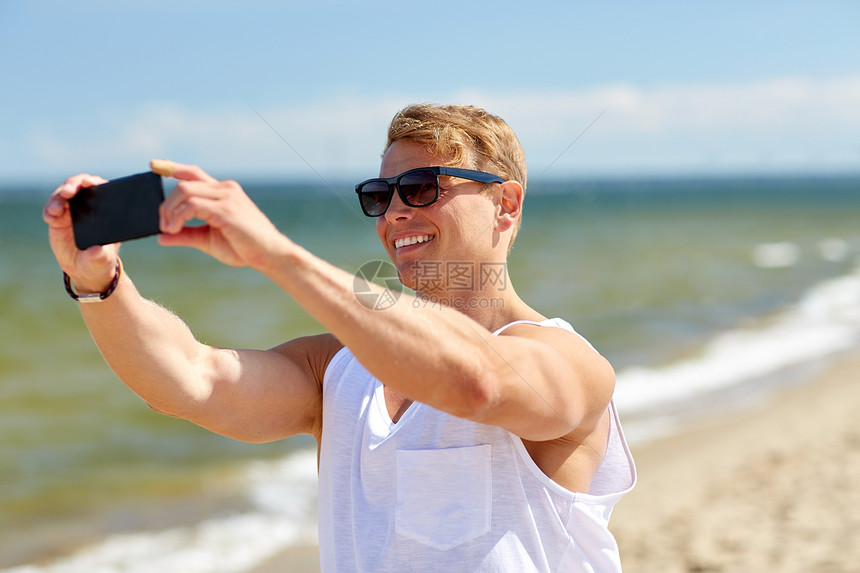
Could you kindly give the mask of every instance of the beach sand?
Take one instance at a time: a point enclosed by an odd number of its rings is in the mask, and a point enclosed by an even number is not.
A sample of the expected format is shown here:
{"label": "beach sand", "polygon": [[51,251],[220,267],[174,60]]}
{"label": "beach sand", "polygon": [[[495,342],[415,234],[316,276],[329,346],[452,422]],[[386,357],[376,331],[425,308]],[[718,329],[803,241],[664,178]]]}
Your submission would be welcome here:
{"label": "beach sand", "polygon": [[[633,449],[640,477],[636,489],[618,504],[610,526],[619,541],[625,573],[726,572],[860,572],[860,390],[860,350],[819,369],[810,379],[742,412],[711,419],[678,434]],[[315,547],[302,547],[288,551],[266,562],[251,573],[271,573],[287,571],[318,572]]]}
{"label": "beach sand", "polygon": [[258,566],[249,571],[249,573],[316,573],[320,572],[318,547],[311,545],[303,545],[291,548],[267,560]]}
{"label": "beach sand", "polygon": [[611,528],[619,541],[625,573],[724,572],[860,572],[860,353],[856,352],[820,369],[809,382],[782,392],[759,406],[634,450],[640,478],[636,489],[619,503],[612,517]]}

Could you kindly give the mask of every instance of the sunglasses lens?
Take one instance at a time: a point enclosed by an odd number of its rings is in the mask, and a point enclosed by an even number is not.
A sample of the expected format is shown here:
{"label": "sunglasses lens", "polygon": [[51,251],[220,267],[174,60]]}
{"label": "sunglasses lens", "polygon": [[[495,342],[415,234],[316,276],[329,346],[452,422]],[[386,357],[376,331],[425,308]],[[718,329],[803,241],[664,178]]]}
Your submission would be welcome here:
{"label": "sunglasses lens", "polygon": [[389,185],[383,181],[370,181],[361,187],[359,195],[361,205],[366,214],[370,216],[378,216],[385,212],[389,204],[391,195]]}
{"label": "sunglasses lens", "polygon": [[436,176],[432,171],[426,171],[418,170],[406,174],[401,177],[398,184],[402,196],[407,204],[413,207],[419,207],[426,206],[434,202],[438,197],[438,188]]}

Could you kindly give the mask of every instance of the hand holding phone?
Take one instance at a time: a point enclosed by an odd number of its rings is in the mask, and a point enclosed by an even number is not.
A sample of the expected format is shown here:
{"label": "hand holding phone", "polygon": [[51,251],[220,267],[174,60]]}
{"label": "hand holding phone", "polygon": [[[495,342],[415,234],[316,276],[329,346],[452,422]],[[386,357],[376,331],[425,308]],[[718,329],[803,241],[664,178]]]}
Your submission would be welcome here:
{"label": "hand holding phone", "polygon": [[106,245],[157,234],[159,233],[159,207],[164,200],[162,177],[150,171],[138,174],[119,178],[97,186],[83,187],[69,201],[76,247],[82,251],[94,245]]}
{"label": "hand holding phone", "polygon": [[[259,267],[271,261],[270,255],[275,247],[282,248],[288,241],[235,181],[220,181],[197,166],[181,164],[166,160],[152,160],[151,165],[152,172],[106,182],[99,177],[81,174],[69,178],[54,193],[43,211],[43,217],[50,227],[49,236],[54,253],[63,269],[74,279],[78,276],[79,267],[98,263],[99,271],[106,269],[103,258],[107,251],[89,253],[89,246],[104,245],[110,250],[122,241],[159,233],[159,244],[163,246],[183,246],[197,249],[228,265]],[[159,175],[177,180],[176,186],[166,199]],[[189,225],[194,219],[203,223],[198,225]]]}

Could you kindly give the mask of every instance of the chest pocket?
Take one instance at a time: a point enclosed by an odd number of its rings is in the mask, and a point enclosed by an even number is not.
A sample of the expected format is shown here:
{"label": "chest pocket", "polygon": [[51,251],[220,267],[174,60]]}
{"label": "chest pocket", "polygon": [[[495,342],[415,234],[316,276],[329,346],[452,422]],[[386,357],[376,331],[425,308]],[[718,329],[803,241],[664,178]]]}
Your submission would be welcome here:
{"label": "chest pocket", "polygon": [[395,512],[395,533],[444,551],[487,533],[490,529],[492,490],[491,461],[491,445],[487,445],[431,450],[400,450],[396,452],[397,498]]}

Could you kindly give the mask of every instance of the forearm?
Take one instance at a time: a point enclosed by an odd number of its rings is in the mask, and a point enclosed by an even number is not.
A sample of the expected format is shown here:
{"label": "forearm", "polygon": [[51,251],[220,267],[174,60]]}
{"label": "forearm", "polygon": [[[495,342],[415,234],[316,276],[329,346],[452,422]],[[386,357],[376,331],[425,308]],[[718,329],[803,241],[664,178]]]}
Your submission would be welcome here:
{"label": "forearm", "polygon": [[[482,390],[479,379],[492,375],[493,367],[503,363],[499,356],[489,352],[485,343],[493,338],[487,330],[459,312],[449,309],[426,310],[412,307],[412,298],[404,294],[394,307],[379,312],[358,303],[353,291],[354,277],[314,256],[280,233],[235,182],[215,180],[197,168],[178,165],[173,175],[182,180],[161,206],[162,232],[158,240],[164,246],[183,246],[196,248],[229,265],[251,267],[267,275],[343,344],[347,345],[374,375],[412,398],[450,409],[467,402],[471,392]],[[205,226],[186,226],[193,217],[207,222]],[[428,349],[428,340],[435,346]]]}
{"label": "forearm", "polygon": [[293,244],[287,247],[263,272],[279,285],[344,344],[348,346],[365,367],[386,384],[412,398],[455,413],[487,398],[481,394],[487,390],[482,383],[504,361],[488,346],[493,338],[487,330],[467,316],[455,310],[437,306],[430,308],[412,304],[417,300],[404,292],[392,307],[376,311],[359,303],[354,294],[354,276],[331,265]]}
{"label": "forearm", "polygon": [[209,391],[200,367],[202,354],[208,349],[196,341],[187,326],[177,317],[165,309],[141,296],[127,275],[123,274],[115,291],[110,297],[99,303],[81,305],[82,315],[93,338],[107,363],[121,380],[155,410],[181,417],[187,417],[195,404],[204,399]]}

